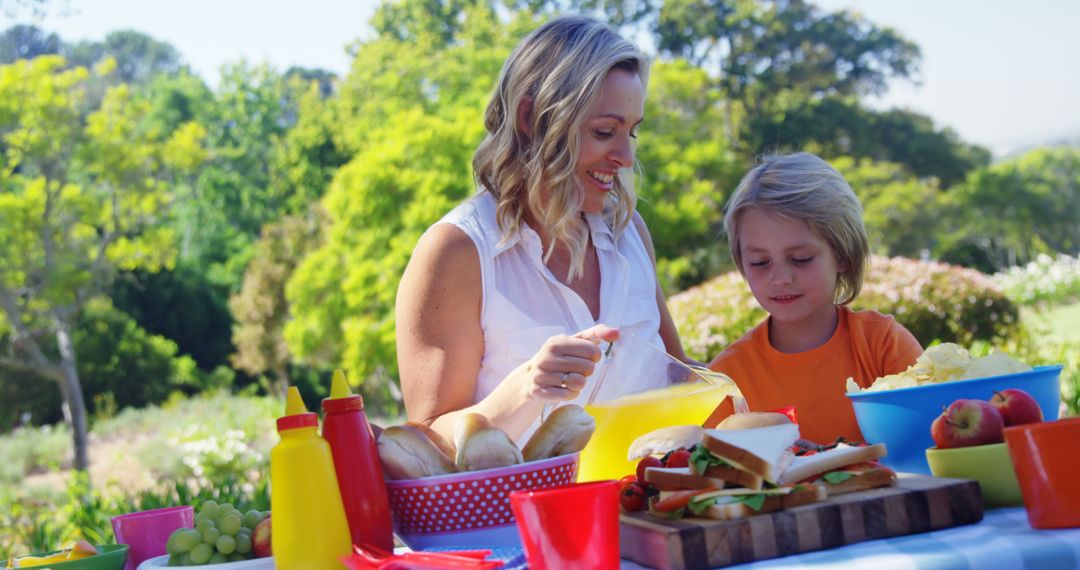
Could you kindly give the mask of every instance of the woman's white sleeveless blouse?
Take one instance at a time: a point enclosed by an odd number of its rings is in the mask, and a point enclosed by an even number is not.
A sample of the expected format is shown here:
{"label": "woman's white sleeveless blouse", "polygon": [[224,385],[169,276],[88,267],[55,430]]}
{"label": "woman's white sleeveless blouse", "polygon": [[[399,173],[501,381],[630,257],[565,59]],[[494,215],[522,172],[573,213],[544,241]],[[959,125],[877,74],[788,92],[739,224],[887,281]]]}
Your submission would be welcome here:
{"label": "woman's white sleeveless blouse", "polygon": [[[478,251],[482,276],[482,301],[481,322],[485,345],[473,403],[482,400],[515,368],[533,356],[548,338],[558,334],[573,334],[599,323],[614,327],[664,348],[659,333],[660,317],[656,301],[656,275],[648,252],[633,222],[616,238],[601,214],[587,214],[586,218],[598,257],[601,276],[599,319],[594,320],[588,307],[579,295],[554,277],[542,261],[542,247],[538,234],[524,224],[517,234],[502,243],[502,233],[497,222],[495,197],[482,191],[443,217],[438,223],[449,223],[461,229],[472,239]],[[648,388],[666,385],[666,379],[642,377],[631,373],[618,378],[606,378],[595,400],[602,401]],[[518,440],[522,444],[538,426],[538,419]],[[592,389],[586,388],[578,400],[583,400]]]}

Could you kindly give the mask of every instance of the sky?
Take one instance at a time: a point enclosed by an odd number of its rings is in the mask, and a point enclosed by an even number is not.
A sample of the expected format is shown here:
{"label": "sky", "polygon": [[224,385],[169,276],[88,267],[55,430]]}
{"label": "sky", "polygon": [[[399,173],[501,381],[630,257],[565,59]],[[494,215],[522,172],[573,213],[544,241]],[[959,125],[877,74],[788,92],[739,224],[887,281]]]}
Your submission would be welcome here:
{"label": "sky", "polygon": [[[814,0],[817,5],[828,10],[851,9],[878,26],[890,26],[921,47],[923,58],[917,82],[894,82],[885,96],[868,102],[875,108],[901,107],[930,115],[938,126],[953,128],[965,141],[983,145],[1000,155],[1031,145],[1056,142],[1063,139],[1080,140],[1080,74],[1080,0]],[[152,0],[50,0],[47,14],[36,24],[68,41],[103,38],[109,31],[132,28],[173,44],[195,71],[212,85],[216,84],[221,65],[243,58],[255,63],[268,62],[281,71],[295,65],[327,69],[345,76],[349,68],[348,45],[371,34],[367,23],[374,11],[374,0],[213,0],[158,1]],[[24,11],[13,18],[0,11],[0,30],[16,23],[35,23]]]}

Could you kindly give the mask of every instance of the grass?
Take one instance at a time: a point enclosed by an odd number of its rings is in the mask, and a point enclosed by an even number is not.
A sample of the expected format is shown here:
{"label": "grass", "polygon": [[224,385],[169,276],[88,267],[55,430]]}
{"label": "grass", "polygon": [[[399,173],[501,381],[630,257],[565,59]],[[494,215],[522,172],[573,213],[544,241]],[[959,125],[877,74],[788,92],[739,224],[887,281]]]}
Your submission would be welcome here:
{"label": "grass", "polygon": [[1080,302],[1054,307],[1045,310],[1025,309],[1022,319],[1033,324],[1041,331],[1045,333],[1044,340],[1050,343],[1059,344],[1073,344],[1080,343]]}

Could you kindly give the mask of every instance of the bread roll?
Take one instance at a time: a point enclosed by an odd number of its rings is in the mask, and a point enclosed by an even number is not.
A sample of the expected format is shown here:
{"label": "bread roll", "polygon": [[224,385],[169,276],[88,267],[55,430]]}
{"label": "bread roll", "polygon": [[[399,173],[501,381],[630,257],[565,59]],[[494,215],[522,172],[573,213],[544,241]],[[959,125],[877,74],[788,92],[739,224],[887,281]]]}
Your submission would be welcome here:
{"label": "bread roll", "polygon": [[424,423],[413,421],[408,421],[405,425],[415,428],[421,431],[449,458],[454,458],[456,454],[454,446],[447,441],[443,436]]}
{"label": "bread roll", "polygon": [[783,414],[771,412],[747,412],[734,414],[726,418],[717,425],[716,429],[725,430],[737,430],[759,428],[777,425],[792,424],[791,420],[787,416]]}
{"label": "bread roll", "polygon": [[696,425],[684,425],[682,426],[672,426],[658,429],[638,437],[631,444],[628,449],[628,460],[633,461],[650,455],[663,454],[682,448],[688,448],[701,442],[705,429]]}
{"label": "bread roll", "polygon": [[410,425],[390,426],[383,430],[378,440],[377,445],[385,477],[391,480],[412,479],[456,472],[453,461],[420,429]]}
{"label": "bread roll", "polygon": [[455,436],[456,452],[455,463],[459,471],[469,471],[508,466],[523,463],[523,458],[521,452],[507,434],[495,426],[482,415],[474,413],[468,413],[461,417],[455,427]]}
{"label": "bread roll", "polygon": [[595,420],[578,405],[564,405],[555,409],[534,433],[522,450],[524,461],[531,461],[564,455],[580,451],[585,447],[595,429]]}

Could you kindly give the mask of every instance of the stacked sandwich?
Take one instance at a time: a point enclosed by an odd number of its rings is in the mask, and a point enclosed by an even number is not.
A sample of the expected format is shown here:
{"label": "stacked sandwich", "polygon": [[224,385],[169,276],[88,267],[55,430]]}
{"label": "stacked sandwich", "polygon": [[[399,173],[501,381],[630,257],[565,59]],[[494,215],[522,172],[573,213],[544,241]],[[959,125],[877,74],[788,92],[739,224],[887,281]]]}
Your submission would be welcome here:
{"label": "stacked sandwich", "polygon": [[630,458],[634,459],[682,448],[691,450],[690,466],[680,468],[649,467],[644,471],[645,483],[658,489],[659,495],[649,504],[652,513],[673,518],[695,516],[725,520],[739,518],[817,502],[830,495],[892,484],[896,474],[872,461],[884,455],[884,446],[852,446],[808,447],[800,440],[798,427],[782,414],[750,413],[731,416],[714,429],[706,429],[695,426],[679,426],[655,431],[636,440],[629,450]]}

